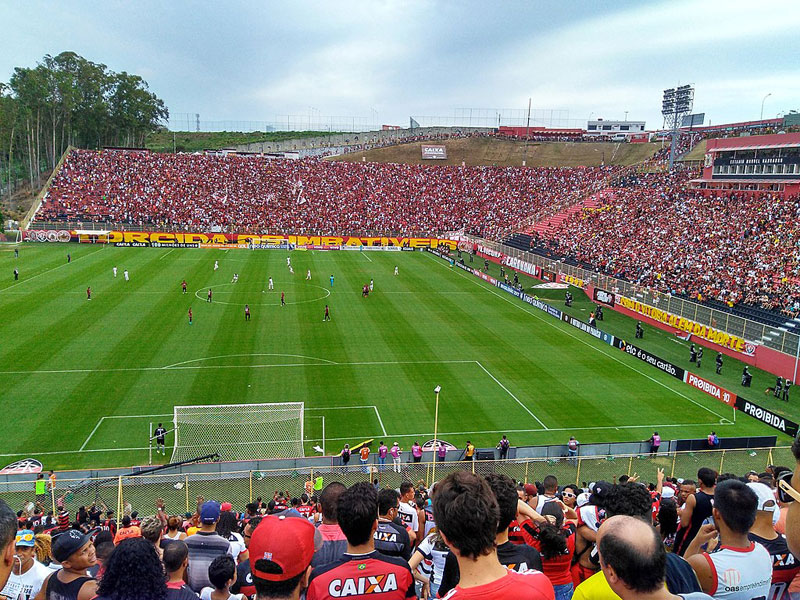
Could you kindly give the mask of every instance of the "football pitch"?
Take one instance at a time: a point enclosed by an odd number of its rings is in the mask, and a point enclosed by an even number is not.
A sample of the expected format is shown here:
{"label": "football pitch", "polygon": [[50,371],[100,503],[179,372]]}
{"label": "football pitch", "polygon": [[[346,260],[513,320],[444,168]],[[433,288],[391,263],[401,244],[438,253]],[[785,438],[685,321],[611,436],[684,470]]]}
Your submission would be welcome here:
{"label": "football pitch", "polygon": [[[425,252],[352,252],[119,248],[96,245],[23,245],[16,260],[10,247],[1,250],[0,321],[0,392],[7,417],[0,424],[2,463],[28,457],[40,459],[47,469],[147,464],[149,423],[171,423],[174,405],[305,402],[305,455],[315,455],[314,446],[321,445],[324,416],[326,454],[337,454],[344,443],[356,444],[369,439],[399,442],[404,450],[434,437],[434,386],[440,386],[439,437],[461,448],[469,439],[479,447],[493,447],[504,433],[514,445],[564,443],[573,434],[583,443],[647,439],[655,429],[666,439],[706,436],[712,428],[722,436],[771,434],[774,430],[744,415],[734,420],[730,407],[559,321]],[[364,299],[361,288],[373,279],[374,291]],[[324,305],[330,305],[331,322],[323,322]],[[244,304],[251,308],[251,320],[245,321]],[[269,276],[274,279],[274,291],[266,289]],[[20,272],[19,282],[12,279],[15,266]]]}

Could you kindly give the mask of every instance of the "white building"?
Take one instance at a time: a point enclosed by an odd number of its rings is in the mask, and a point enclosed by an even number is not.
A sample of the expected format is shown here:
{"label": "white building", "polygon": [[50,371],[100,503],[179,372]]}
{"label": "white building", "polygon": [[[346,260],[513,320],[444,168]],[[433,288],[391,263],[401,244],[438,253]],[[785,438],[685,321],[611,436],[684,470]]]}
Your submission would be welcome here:
{"label": "white building", "polygon": [[588,120],[587,125],[586,137],[604,136],[615,137],[626,136],[631,134],[642,133],[645,131],[645,121],[621,121],[597,119],[597,120]]}

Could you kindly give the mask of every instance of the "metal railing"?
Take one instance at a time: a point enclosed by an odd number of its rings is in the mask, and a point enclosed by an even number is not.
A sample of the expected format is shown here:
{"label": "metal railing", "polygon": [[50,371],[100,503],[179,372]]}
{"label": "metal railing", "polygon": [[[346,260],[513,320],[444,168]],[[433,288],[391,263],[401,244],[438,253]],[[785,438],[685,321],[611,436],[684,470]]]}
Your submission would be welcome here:
{"label": "metal railing", "polygon": [[765,346],[791,355],[795,354],[800,342],[800,335],[788,331],[784,331],[777,327],[741,317],[726,311],[712,308],[693,301],[657,291],[606,275],[568,264],[561,259],[549,258],[530,252],[511,247],[505,244],[471,236],[462,236],[486,247],[508,256],[514,257],[551,271],[563,273],[590,283],[595,286],[641,302],[667,312],[751,341],[757,341]]}
{"label": "metal railing", "polygon": [[[397,471],[389,464],[381,466],[375,464],[264,470],[250,470],[204,473],[145,474],[79,479],[57,479],[54,489],[39,497],[34,494],[34,480],[0,483],[0,496],[15,510],[22,509],[30,502],[40,502],[46,510],[67,510],[73,516],[79,507],[95,504],[116,510],[119,515],[136,511],[143,515],[155,513],[156,500],[162,500],[170,514],[194,513],[199,497],[231,502],[238,510],[260,497],[267,501],[278,491],[295,498],[306,492],[312,495],[334,480],[348,486],[361,481],[377,481],[379,486],[396,488],[404,481],[430,486],[433,482],[434,464],[430,462],[401,463]],[[727,472],[741,475],[751,470],[761,472],[770,464],[791,466],[795,463],[789,446],[769,448],[642,454],[497,460],[457,461],[436,463],[435,476],[437,480],[456,470],[468,470],[478,474],[503,473],[520,482],[541,481],[547,475],[555,475],[561,484],[606,480],[612,482],[623,475],[638,476],[645,482],[655,481],[658,468],[669,477],[694,477],[700,467],[711,467],[720,473]]]}

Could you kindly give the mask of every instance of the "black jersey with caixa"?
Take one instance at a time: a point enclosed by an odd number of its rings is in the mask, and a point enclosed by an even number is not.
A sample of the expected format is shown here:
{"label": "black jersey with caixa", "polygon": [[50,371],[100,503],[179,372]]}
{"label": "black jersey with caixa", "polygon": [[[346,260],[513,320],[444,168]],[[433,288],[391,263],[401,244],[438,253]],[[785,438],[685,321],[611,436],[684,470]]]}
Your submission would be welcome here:
{"label": "black jersey with caixa", "polygon": [[372,600],[402,600],[416,598],[414,578],[408,565],[403,559],[383,555],[376,550],[367,554],[356,555],[346,554],[339,560],[315,569],[312,573],[306,595],[307,600],[325,600],[331,598],[342,598]]}

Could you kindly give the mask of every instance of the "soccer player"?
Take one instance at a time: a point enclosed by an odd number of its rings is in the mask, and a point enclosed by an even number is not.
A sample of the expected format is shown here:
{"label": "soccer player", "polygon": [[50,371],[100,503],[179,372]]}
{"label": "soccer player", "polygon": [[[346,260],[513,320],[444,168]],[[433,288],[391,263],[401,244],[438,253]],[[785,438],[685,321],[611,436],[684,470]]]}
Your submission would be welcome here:
{"label": "soccer player", "polygon": [[117,268],[115,265],[112,270],[113,272],[113,277],[116,278],[117,276]]}
{"label": "soccer player", "polygon": [[210,288],[208,289],[207,298],[207,302],[211,303],[212,301],[212,289]]}
{"label": "soccer player", "polygon": [[185,278],[182,282],[182,293],[185,294],[187,293],[187,284]]}
{"label": "soccer player", "polygon": [[289,266],[289,270],[290,274],[293,274],[294,273],[293,268],[290,264]]}
{"label": "soccer player", "polygon": [[157,446],[157,452],[165,454],[165,436],[167,432],[162,423],[159,423],[158,426],[154,432],[154,437],[156,438]]}
{"label": "soccer player", "polygon": [[285,294],[282,290],[281,295],[281,306],[285,306]]}
{"label": "soccer player", "polygon": [[311,280],[312,278],[310,269],[308,270],[307,271],[306,280]]}
{"label": "soccer player", "polygon": [[374,280],[372,279],[370,279],[369,287],[369,291],[372,292],[374,288]]}
{"label": "soccer player", "polygon": [[218,270],[219,266],[218,267],[218,262],[219,261],[215,260],[214,265],[214,271]]}
{"label": "soccer player", "polygon": [[19,278],[19,272],[17,268],[15,268],[13,272],[14,276],[14,280],[17,281]]}
{"label": "soccer player", "polygon": [[129,281],[129,273],[127,269],[126,268],[123,272],[124,278],[126,282]]}
{"label": "soccer player", "polygon": [[87,300],[91,300],[91,287],[87,287]]}
{"label": "soccer player", "polygon": [[329,308],[329,307],[326,303],[324,313],[323,322],[331,320]]}
{"label": "soccer player", "polygon": [[368,295],[369,290],[368,285],[365,284],[362,288],[362,297],[367,297]]}
{"label": "soccer player", "polygon": [[245,310],[244,308],[245,314],[245,321],[250,321],[250,309],[248,304],[245,304]]}
{"label": "soccer player", "polygon": [[70,263],[71,261],[71,255],[69,252],[67,255],[67,262]]}
{"label": "soccer player", "polygon": [[718,352],[716,359],[715,358],[716,368],[716,372],[717,374],[721,374],[721,370],[723,365],[723,361],[722,354]]}
{"label": "soccer player", "polygon": [[394,274],[396,277],[399,273],[399,272],[397,264],[394,268]]}
{"label": "soccer player", "polygon": [[289,266],[290,268],[291,264],[290,257],[288,256],[286,257],[287,261],[287,266]]}
{"label": "soccer player", "polygon": [[345,490],[339,498],[336,512],[338,523],[347,540],[347,551],[341,559],[317,568],[312,572],[306,596],[308,600],[327,600],[331,598],[346,597],[356,600],[367,600],[374,597],[379,597],[384,600],[401,600],[416,598],[414,578],[406,561],[400,558],[383,555],[375,549],[374,533],[378,527],[378,493],[370,482],[360,482]]}
{"label": "soccer player", "polygon": [[188,310],[188,321],[191,326],[193,322],[193,315],[192,310],[190,307]]}
{"label": "soccer player", "polygon": [[270,276],[268,279],[268,288],[270,291],[274,290],[274,285],[273,280]]}
{"label": "soccer player", "polygon": [[330,286],[333,287],[334,285],[334,275],[331,275],[330,278]]}
{"label": "soccer player", "polygon": [[437,483],[433,501],[433,508],[440,534],[458,562],[460,575],[460,583],[445,596],[450,600],[489,598],[513,598],[517,600],[553,600],[555,596],[552,584],[544,574],[538,571],[517,572],[506,568],[498,559],[496,544],[497,530],[500,519],[500,511],[496,497],[485,480],[481,477],[466,471],[456,471]]}

